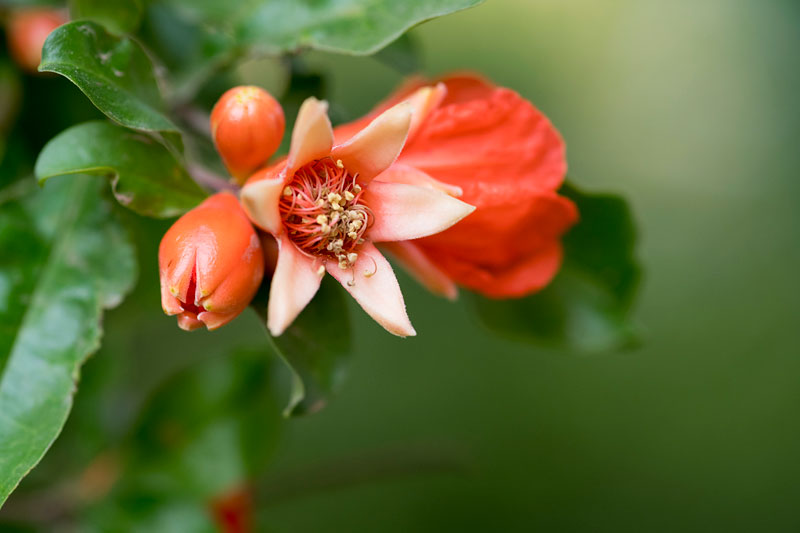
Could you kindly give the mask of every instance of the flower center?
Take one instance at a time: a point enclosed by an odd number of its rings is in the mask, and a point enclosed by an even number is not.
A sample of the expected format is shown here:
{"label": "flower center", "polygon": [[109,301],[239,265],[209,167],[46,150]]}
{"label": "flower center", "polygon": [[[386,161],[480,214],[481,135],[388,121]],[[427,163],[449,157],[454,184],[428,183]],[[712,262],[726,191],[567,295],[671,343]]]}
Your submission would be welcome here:
{"label": "flower center", "polygon": [[279,210],[284,224],[292,241],[304,252],[310,255],[336,258],[341,269],[351,268],[358,258],[357,247],[363,243],[366,230],[372,225],[374,218],[370,209],[360,201],[364,189],[356,182],[357,175],[351,175],[340,160],[336,161],[328,157],[309,163],[297,170],[284,190],[279,203]]}

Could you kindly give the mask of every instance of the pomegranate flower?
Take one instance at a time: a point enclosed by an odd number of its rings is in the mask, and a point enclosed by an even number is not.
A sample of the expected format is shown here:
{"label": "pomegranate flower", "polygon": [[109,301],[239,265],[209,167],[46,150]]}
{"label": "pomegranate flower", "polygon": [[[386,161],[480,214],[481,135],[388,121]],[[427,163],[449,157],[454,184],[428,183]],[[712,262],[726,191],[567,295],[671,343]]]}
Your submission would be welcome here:
{"label": "pomegranate flower", "polygon": [[185,330],[194,330],[205,325],[210,330],[218,328],[232,320],[247,307],[260,285],[263,275],[264,256],[258,236],[233,194],[219,193],[212,196],[177,220],[164,236],[159,246],[159,265],[162,301],[162,307],[167,315],[178,315],[178,326]]}
{"label": "pomegranate flower", "polygon": [[274,236],[278,244],[278,256],[269,296],[267,326],[273,335],[280,335],[315,295],[326,271],[339,281],[369,315],[390,332],[399,336],[416,335],[407,315],[402,294],[392,268],[373,243],[401,241],[428,236],[445,230],[473,211],[473,207],[452,197],[423,180],[412,184],[373,179],[392,165],[403,147],[410,128],[414,127],[416,114],[424,112],[437,92],[430,88],[422,88],[411,99],[385,111],[345,142],[336,145],[325,102],[310,97],[301,106],[292,135],[290,150],[286,159],[253,175],[241,191],[241,202],[253,222]]}
{"label": "pomegranate flower", "polygon": [[[497,86],[476,75],[463,74],[445,78],[437,87],[438,96],[430,98],[425,113],[415,117],[417,122],[395,164],[375,180],[403,180],[416,173],[416,179],[426,176],[477,209],[469,218],[446,231],[417,240],[384,244],[383,248],[391,253],[419,280],[433,292],[455,299],[458,284],[495,298],[519,297],[539,290],[549,283],[560,268],[563,253],[560,238],[578,219],[574,203],[556,193],[563,181],[567,169],[564,142],[549,120],[528,101],[512,90]],[[405,99],[415,99],[424,81],[414,78],[364,119],[337,127],[335,134],[337,142],[346,141],[373,116]]]}

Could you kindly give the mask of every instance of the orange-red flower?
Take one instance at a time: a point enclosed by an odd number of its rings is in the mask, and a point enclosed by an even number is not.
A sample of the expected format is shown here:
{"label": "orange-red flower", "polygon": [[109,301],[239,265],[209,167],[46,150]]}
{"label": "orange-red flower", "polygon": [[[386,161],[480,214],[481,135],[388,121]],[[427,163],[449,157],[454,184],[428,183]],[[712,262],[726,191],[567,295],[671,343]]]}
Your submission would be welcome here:
{"label": "orange-red flower", "polygon": [[177,220],[164,236],[159,247],[159,267],[163,310],[169,315],[178,315],[178,324],[182,329],[191,330],[205,326],[211,331],[229,322],[245,309],[255,294],[263,278],[264,258],[258,236],[234,195],[224,192],[212,196]]}
{"label": "orange-red flower", "polygon": [[[460,197],[466,203],[476,206],[476,211],[464,220],[443,232],[416,240],[383,245],[429,289],[452,298],[456,297],[458,284],[496,298],[519,297],[541,289],[550,282],[559,269],[563,254],[560,238],[577,220],[577,210],[572,202],[556,193],[566,174],[565,146],[561,137],[547,118],[528,101],[512,90],[496,86],[476,75],[450,76],[438,84],[424,111],[416,116],[407,141],[395,164],[375,180],[405,181],[416,172],[418,178]],[[424,82],[417,79],[409,82],[367,117],[335,129],[337,142],[343,142],[379,112],[408,98],[414,99]]]}
{"label": "orange-red flower", "polygon": [[267,91],[255,86],[239,86],[226,91],[214,106],[210,118],[212,138],[222,158],[231,174],[241,183],[255,170],[266,163],[280,145],[285,126],[285,118],[281,106]]}
{"label": "orange-red flower", "polygon": [[267,325],[273,335],[280,335],[315,295],[326,272],[338,280],[370,316],[390,332],[400,336],[414,335],[399,286],[391,267],[373,243],[399,241],[427,236],[446,229],[473,211],[473,207],[421,182],[415,183],[411,175],[404,184],[373,179],[392,165],[403,146],[410,128],[416,123],[415,116],[428,105],[433,89],[423,87],[411,101],[392,107],[373,120],[363,124],[345,143],[334,143],[334,136],[327,114],[327,104],[313,98],[307,99],[300,108],[293,132],[288,157],[272,167],[256,172],[241,191],[242,204],[253,222],[276,238],[280,249],[269,295]]}
{"label": "orange-red flower", "polygon": [[67,22],[67,18],[61,11],[44,8],[28,9],[12,12],[9,18],[7,29],[7,35],[10,54],[18,65],[23,69],[32,73],[37,72],[41,57],[42,47],[48,35],[56,28]]}

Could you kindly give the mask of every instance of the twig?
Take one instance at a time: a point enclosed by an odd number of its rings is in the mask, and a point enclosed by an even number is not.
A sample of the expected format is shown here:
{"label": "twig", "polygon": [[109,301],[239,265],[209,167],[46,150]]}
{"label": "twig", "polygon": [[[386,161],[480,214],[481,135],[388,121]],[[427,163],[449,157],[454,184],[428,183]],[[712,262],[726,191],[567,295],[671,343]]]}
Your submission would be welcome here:
{"label": "twig", "polygon": [[235,193],[239,190],[238,186],[199,164],[189,164],[188,167],[189,172],[197,183],[206,188],[215,191],[226,191]]}

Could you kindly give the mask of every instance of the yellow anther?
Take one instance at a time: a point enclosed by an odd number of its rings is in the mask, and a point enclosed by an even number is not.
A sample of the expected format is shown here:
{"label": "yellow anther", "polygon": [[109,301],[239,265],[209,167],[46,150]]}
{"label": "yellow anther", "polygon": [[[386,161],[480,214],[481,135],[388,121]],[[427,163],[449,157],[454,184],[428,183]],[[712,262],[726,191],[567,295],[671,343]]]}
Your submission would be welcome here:
{"label": "yellow anther", "polygon": [[321,225],[327,225],[328,221],[328,217],[323,214],[321,214],[316,217],[316,222]]}
{"label": "yellow anther", "polygon": [[292,191],[291,187],[287,186],[286,186],[283,191],[283,195],[288,197],[292,195]]}
{"label": "yellow anther", "polygon": [[332,202],[331,203],[331,209],[333,209],[335,211],[340,211],[343,209],[342,206],[340,206],[338,202],[334,201]]}
{"label": "yellow anther", "polygon": [[331,227],[327,224],[321,224],[321,226],[320,230],[323,234],[327,234],[331,232]]}
{"label": "yellow anther", "polygon": [[350,264],[354,264],[356,261],[358,257],[358,254],[356,253],[349,253],[347,256],[347,260]]}
{"label": "yellow anther", "polygon": [[343,163],[341,159],[338,159],[336,162],[336,166],[341,169],[345,167],[344,166]]}
{"label": "yellow anther", "polygon": [[362,189],[360,185],[356,184],[353,188],[353,190],[356,194],[361,192]]}
{"label": "yellow anther", "polygon": [[354,194],[349,191],[344,191],[344,196],[345,198],[348,202],[353,200],[355,198]]}
{"label": "yellow anther", "polygon": [[354,231],[350,231],[347,235],[348,235],[348,237],[354,240],[358,238],[358,233]]}

